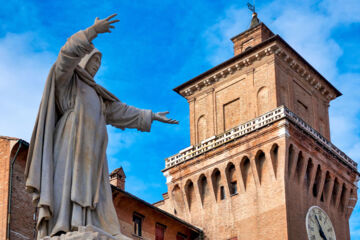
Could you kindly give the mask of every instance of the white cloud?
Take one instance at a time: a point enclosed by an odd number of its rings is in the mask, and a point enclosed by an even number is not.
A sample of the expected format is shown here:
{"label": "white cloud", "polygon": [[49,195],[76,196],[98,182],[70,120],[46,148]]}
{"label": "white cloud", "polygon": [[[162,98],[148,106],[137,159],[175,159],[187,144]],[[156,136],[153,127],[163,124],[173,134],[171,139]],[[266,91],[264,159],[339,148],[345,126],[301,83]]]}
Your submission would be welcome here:
{"label": "white cloud", "polygon": [[52,63],[55,59],[54,55],[48,52],[42,51],[38,51],[34,46],[39,46],[40,42],[32,33],[16,34],[8,33],[4,38],[0,39],[0,107],[1,111],[0,124],[0,135],[7,135],[22,138],[26,140],[30,139],[31,133],[35,120],[47,75]]}

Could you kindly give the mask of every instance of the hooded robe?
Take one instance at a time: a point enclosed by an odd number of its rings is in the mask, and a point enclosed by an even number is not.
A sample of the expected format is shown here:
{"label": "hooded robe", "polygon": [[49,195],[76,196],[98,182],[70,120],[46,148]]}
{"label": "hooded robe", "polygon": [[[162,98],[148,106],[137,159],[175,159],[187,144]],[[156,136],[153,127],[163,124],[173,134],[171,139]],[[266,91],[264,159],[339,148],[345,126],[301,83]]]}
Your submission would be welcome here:
{"label": "hooded robe", "polygon": [[38,239],[48,236],[58,235],[62,233],[77,230],[79,226],[93,225],[113,235],[120,235],[120,227],[112,199],[112,194],[109,181],[106,151],[108,140],[106,125],[110,124],[121,129],[128,128],[136,128],[141,131],[150,131],[152,120],[152,112],[129,106],[121,102],[107,90],[96,83],[91,76],[84,69],[87,62],[93,54],[99,53],[88,39],[86,33],[92,29],[79,32],[70,37],[62,48],[55,63],[51,69],[47,79],[37,118],[31,139],[25,173],[27,190],[32,193],[34,202],[38,208],[38,218],[37,223]]}

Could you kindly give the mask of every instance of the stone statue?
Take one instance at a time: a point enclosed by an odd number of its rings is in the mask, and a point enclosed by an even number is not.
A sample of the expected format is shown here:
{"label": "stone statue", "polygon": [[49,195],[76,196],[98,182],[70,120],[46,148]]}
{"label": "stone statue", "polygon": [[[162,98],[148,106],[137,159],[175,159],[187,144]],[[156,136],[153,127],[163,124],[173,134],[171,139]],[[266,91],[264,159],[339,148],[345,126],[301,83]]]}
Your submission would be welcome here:
{"label": "stone statue", "polygon": [[108,139],[106,125],[109,124],[118,128],[136,128],[141,131],[149,131],[153,120],[174,124],[179,122],[166,117],[167,112],[154,113],[150,110],[143,110],[125,104],[104,88],[96,83],[93,79],[100,66],[102,54],[92,45],[92,40],[99,34],[109,32],[119,20],[110,20],[116,17],[116,13],[102,20],[97,18],[92,26],[71,36],[61,50],[55,63],[52,67],[47,79],[31,140],[25,173],[27,190],[32,193],[34,202],[38,209],[38,218],[37,222],[38,240],[47,236],[58,236],[64,233],[75,231],[84,226],[93,226],[114,236],[121,235],[119,223],[112,200],[112,195],[109,182],[106,152]]}

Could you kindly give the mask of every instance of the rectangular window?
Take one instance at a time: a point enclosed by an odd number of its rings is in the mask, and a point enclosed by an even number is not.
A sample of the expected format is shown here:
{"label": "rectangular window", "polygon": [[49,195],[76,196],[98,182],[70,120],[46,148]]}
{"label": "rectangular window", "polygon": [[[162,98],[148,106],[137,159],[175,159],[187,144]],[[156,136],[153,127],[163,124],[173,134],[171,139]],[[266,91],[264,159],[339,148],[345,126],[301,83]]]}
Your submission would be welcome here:
{"label": "rectangular window", "polygon": [[144,217],[144,216],[136,212],[134,212],[133,215],[134,234],[137,236],[142,236],[142,224]]}
{"label": "rectangular window", "polygon": [[158,223],[156,223],[155,236],[155,240],[164,240],[166,226],[162,224]]}
{"label": "rectangular window", "polygon": [[177,235],[176,240],[186,240],[187,238],[187,236],[181,233],[177,233]]}
{"label": "rectangular window", "polygon": [[223,200],[225,199],[225,191],[224,186],[221,186],[220,189],[220,199]]}
{"label": "rectangular window", "polygon": [[237,190],[237,181],[234,181],[230,183],[230,194],[233,195],[237,194],[238,193]]}

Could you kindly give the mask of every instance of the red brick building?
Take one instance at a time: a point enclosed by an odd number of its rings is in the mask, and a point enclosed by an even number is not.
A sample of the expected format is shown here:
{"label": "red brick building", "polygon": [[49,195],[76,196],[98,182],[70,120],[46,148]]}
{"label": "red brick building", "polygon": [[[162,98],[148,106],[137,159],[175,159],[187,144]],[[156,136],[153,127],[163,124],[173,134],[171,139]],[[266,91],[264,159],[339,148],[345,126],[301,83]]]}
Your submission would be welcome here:
{"label": "red brick building", "polygon": [[31,196],[25,190],[25,186],[24,171],[26,163],[26,159],[28,148],[28,143],[22,140],[15,138],[0,136],[0,239],[34,239],[35,235],[35,228],[36,220],[35,207],[31,204],[32,200]]}
{"label": "red brick building", "polygon": [[163,172],[167,180],[168,193],[164,199],[155,205],[203,229],[205,238],[213,240],[219,239],[264,239],[350,239],[349,218],[357,200],[357,191],[356,180],[359,176],[356,163],[331,143],[328,108],[330,101],[342,94],[279,36],[271,32],[254,14],[251,28],[231,39],[234,44],[234,57],[173,89],[188,101],[190,114],[190,134],[191,146],[166,159],[166,166]]}

